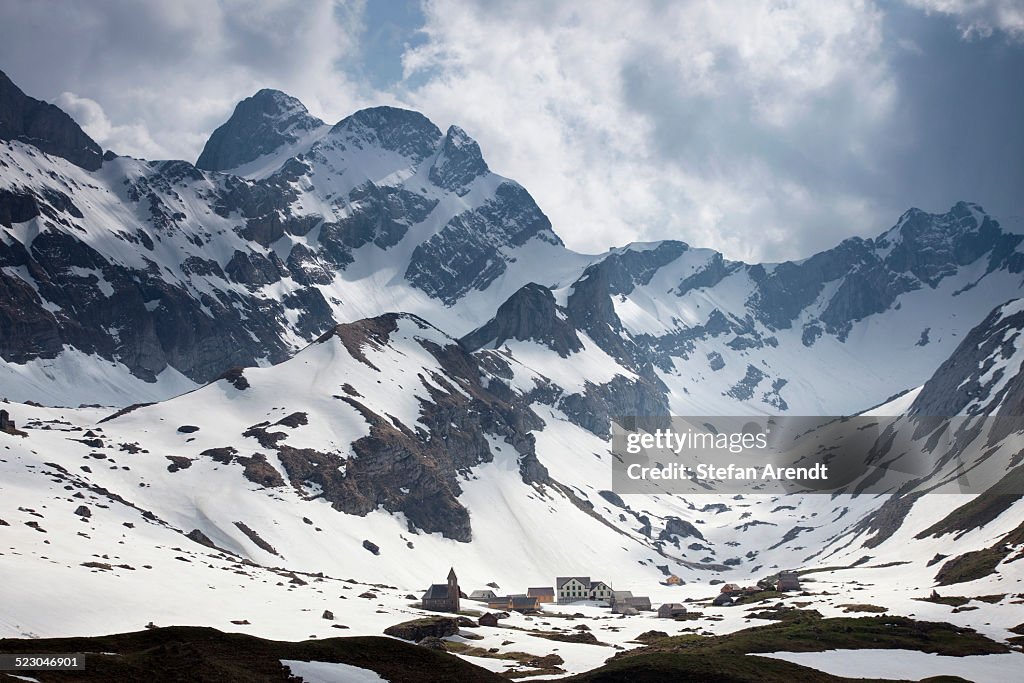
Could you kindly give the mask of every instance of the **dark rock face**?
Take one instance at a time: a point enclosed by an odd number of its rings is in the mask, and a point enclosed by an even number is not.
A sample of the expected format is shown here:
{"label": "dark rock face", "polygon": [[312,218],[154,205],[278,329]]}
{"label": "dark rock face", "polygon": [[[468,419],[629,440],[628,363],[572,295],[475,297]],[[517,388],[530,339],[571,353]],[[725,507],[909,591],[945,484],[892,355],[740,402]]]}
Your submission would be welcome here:
{"label": "dark rock face", "polygon": [[264,89],[238,103],[230,119],[213,132],[196,163],[196,167],[207,170],[220,171],[235,168],[297,141],[301,135],[324,125],[322,121],[310,115],[304,105],[296,99],[276,90]]}
{"label": "dark rock face", "polygon": [[499,347],[508,340],[536,341],[546,345],[563,357],[584,348],[564,310],[558,307],[550,290],[534,283],[529,283],[520,289],[500,306],[494,318],[485,325],[462,338],[459,343],[471,351],[491,345]]}
{"label": "dark rock face", "polygon": [[[1007,378],[1006,373],[1012,370],[1013,363],[1005,363],[1019,353],[1021,334],[1024,334],[1024,307],[1015,299],[995,309],[963,339],[961,343],[924,386],[910,409],[911,414],[919,416],[951,416],[966,412],[972,415],[1024,415],[1024,372]],[[1010,367],[995,367],[1002,362]]]}
{"label": "dark rock face", "polygon": [[353,262],[352,251],[372,242],[383,249],[394,246],[404,237],[411,226],[424,221],[437,204],[437,199],[429,199],[400,188],[390,187],[379,187],[369,182],[352,190],[349,195],[350,214],[343,220],[325,223],[321,228],[318,240],[323,250],[324,257],[341,270]]}
{"label": "dark rock face", "polygon": [[561,245],[561,240],[551,232],[551,224],[526,190],[514,182],[507,182],[498,187],[494,198],[479,208],[462,213],[451,219],[443,229],[416,248],[406,272],[406,279],[413,285],[450,306],[471,290],[483,290],[507,269],[508,259],[499,251],[503,247],[521,246],[534,236],[553,244]]}
{"label": "dark rock face", "polygon": [[726,263],[723,256],[719,253],[714,253],[706,265],[698,271],[682,280],[676,290],[677,296],[682,296],[693,290],[705,288],[712,288],[728,276],[742,267],[740,263]]}
{"label": "dark rock face", "polygon": [[748,400],[752,398],[758,386],[762,380],[766,378],[765,373],[755,366],[748,364],[745,375],[743,378],[729,389],[726,394],[740,400]]}
{"label": "dark rock face", "polygon": [[468,192],[468,186],[478,177],[488,172],[488,167],[483,158],[478,144],[457,126],[451,126],[448,130],[441,147],[441,152],[430,169],[429,178],[437,186],[450,190],[462,197]]}
{"label": "dark rock face", "polygon": [[[611,437],[611,420],[616,417],[631,416],[641,416],[655,418],[651,425],[668,427],[669,406],[664,385],[660,381],[639,377],[633,380],[619,374],[606,384],[596,385],[588,382],[583,393],[570,394],[561,399],[559,407],[571,421],[598,436],[606,439]],[[664,422],[656,420],[664,417]]]}
{"label": "dark rock face", "polygon": [[[420,379],[430,398],[421,402],[420,422],[413,428],[388,415],[377,414],[351,395],[335,396],[357,410],[370,426],[370,434],[350,444],[356,458],[287,445],[288,435],[265,423],[251,428],[244,435],[256,438],[262,447],[275,449],[290,483],[300,490],[314,484],[335,508],[349,514],[364,515],[379,508],[404,514],[412,530],[441,533],[446,537],[469,543],[472,537],[469,513],[457,499],[461,491],[457,474],[494,459],[484,434],[498,435],[518,454],[521,476],[526,483],[547,483],[547,472],[536,458],[534,437],[529,432],[543,425],[521,397],[497,395],[482,384],[483,372],[477,358],[454,343],[441,346],[421,338],[419,342],[445,370]],[[340,340],[353,358],[373,368],[363,349],[387,347],[400,322],[428,330],[426,322],[413,317],[392,314],[338,326],[319,340],[323,344]],[[486,352],[493,362],[503,362],[497,354]]]}
{"label": "dark rock face", "polygon": [[676,260],[690,248],[683,242],[669,240],[662,242],[652,249],[630,249],[611,254],[602,261],[602,268],[605,272],[610,294],[630,294],[635,287],[648,284],[659,269]]}
{"label": "dark rock face", "polygon": [[[978,217],[973,210],[976,206],[960,201],[946,214],[929,214],[917,209],[906,212],[894,228],[873,240],[854,238],[845,241],[835,248],[815,255],[799,263],[789,262],[779,264],[769,273],[761,266],[748,266],[750,276],[757,284],[757,290],[747,303],[756,318],[772,329],[786,329],[822,292],[827,282],[842,281],[819,318],[826,330],[844,340],[852,323],[889,309],[900,295],[924,287],[935,288],[944,278],[956,273],[958,268],[989,254],[988,272],[1001,268],[1020,273],[1024,265],[1013,251],[1024,237],[1003,232],[995,221],[986,216]],[[812,325],[803,337],[806,346],[814,343],[817,328]]]}
{"label": "dark rock face", "polygon": [[87,170],[97,170],[102,164],[102,149],[64,112],[56,106],[27,96],[0,70],[0,140],[18,140],[32,145],[46,153],[63,158]]}
{"label": "dark rock face", "polygon": [[678,546],[681,539],[695,537],[701,540],[705,540],[700,531],[692,523],[670,516],[666,518],[666,525],[659,535],[659,540],[668,541]]}
{"label": "dark rock face", "polygon": [[381,106],[361,110],[342,120],[333,127],[330,133],[331,139],[338,138],[345,140],[349,144],[359,147],[371,145],[401,154],[418,162],[433,154],[442,135],[439,129],[423,115],[417,112],[388,106]]}

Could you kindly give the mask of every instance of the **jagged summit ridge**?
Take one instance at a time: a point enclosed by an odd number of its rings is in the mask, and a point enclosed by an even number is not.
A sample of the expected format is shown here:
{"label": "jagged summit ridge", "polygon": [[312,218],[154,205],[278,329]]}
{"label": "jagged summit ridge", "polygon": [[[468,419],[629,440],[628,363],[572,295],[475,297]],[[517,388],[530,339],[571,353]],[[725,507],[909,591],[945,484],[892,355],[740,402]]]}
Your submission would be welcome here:
{"label": "jagged summit ridge", "polygon": [[[925,381],[984,312],[1020,287],[1024,265],[1019,236],[1005,231],[977,205],[960,203],[944,214],[909,210],[894,228],[873,239],[854,238],[807,259],[778,264],[745,264],[675,240],[632,244],[593,256],[567,250],[547,217],[522,185],[490,172],[477,143],[456,125],[443,131],[418,112],[392,107],[364,108],[331,127],[310,115],[299,101],[278,91],[263,90],[241,103],[214,136],[237,142],[232,162],[261,155],[225,172],[199,169],[187,163],[115,158],[97,175],[33,153],[30,141],[13,140],[1,148],[0,231],[0,307],[3,384],[11,398],[56,401],[128,403],[166,397],[217,377],[230,367],[282,362],[339,322],[373,318],[389,310],[415,313],[471,347],[510,344],[528,354],[551,348],[570,366],[602,368],[596,377],[561,373],[565,413],[579,416],[599,403],[624,409],[641,405],[649,412],[708,410],[851,412]],[[101,374],[111,391],[99,397],[77,385],[57,390],[47,377],[73,376],[64,366]],[[595,434],[607,428],[596,419]]]}
{"label": "jagged summit ridge", "polygon": [[54,105],[29,97],[14,84],[4,72],[0,70],[0,140],[19,140],[35,146],[42,151],[65,159],[87,170],[96,170],[101,166],[103,152],[99,145],[88,136],[71,117]]}
{"label": "jagged summit ridge", "polygon": [[196,162],[197,167],[205,170],[220,171],[232,169],[271,153],[288,144],[297,142],[302,135],[326,125],[321,120],[311,115],[299,100],[280,91],[271,89],[262,89],[250,97],[239,102],[230,118],[214,131]]}
{"label": "jagged summit ridge", "polygon": [[388,106],[379,106],[360,110],[341,120],[331,130],[331,138],[340,137],[359,147],[366,146],[376,146],[382,149],[398,153],[417,163],[435,153],[442,136],[441,131],[424,115],[416,111]]}
{"label": "jagged summit ridge", "polygon": [[429,175],[431,181],[440,187],[450,190],[461,196],[468,192],[470,182],[488,172],[489,168],[484,160],[477,142],[471,138],[460,128],[453,125],[447,131],[439,154],[431,168]]}

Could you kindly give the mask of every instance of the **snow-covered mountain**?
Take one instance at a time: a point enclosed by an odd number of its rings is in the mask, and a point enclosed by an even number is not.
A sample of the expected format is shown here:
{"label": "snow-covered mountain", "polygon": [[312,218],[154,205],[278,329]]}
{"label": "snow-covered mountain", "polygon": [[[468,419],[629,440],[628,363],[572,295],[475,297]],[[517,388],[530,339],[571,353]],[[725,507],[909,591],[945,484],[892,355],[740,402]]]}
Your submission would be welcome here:
{"label": "snow-covered mountain", "polygon": [[[378,106],[326,125],[282,92],[263,90],[243,102],[211,137],[197,163],[139,160],[102,153],[62,111],[27,97],[3,76],[0,95],[0,395],[17,426],[0,436],[0,581],[25,586],[0,616],[2,634],[78,634],[140,627],[144,622],[227,624],[229,612],[269,638],[331,633],[322,610],[343,612],[355,632],[373,633],[415,612],[407,598],[457,565],[464,587],[495,582],[509,591],[549,583],[555,575],[588,574],[660,599],[707,598],[711,581],[749,582],[791,567],[811,571],[819,588],[803,598],[824,614],[839,613],[845,601],[880,603],[894,612],[974,626],[1001,640],[1021,618],[1012,597],[1021,593],[1019,431],[961,431],[954,441],[974,460],[942,460],[907,489],[825,495],[617,495],[612,490],[611,417],[627,415],[903,415],[871,450],[878,459],[900,461],[899,443],[934,451],[933,416],[1019,415],[1021,407],[1022,240],[974,204],[959,203],[941,215],[911,209],[877,239],[854,239],[798,262],[747,265],[678,241],[626,245],[595,256],[569,251],[523,187],[490,171],[476,142],[454,125],[444,133],[417,112]],[[986,599],[977,611],[949,612],[949,603],[922,601],[936,585]],[[996,482],[984,493],[959,493],[960,466]],[[733,613],[710,612],[705,632],[733,631],[744,622]],[[595,665],[575,646],[559,643],[571,671]],[[374,588],[370,598],[344,598],[345,578]],[[660,586],[667,573],[684,578],[684,587]],[[73,595],[78,609],[55,614]]]}
{"label": "snow-covered mountain", "polygon": [[[464,586],[498,585],[512,591],[546,583],[556,574],[585,572],[659,600],[706,599],[718,591],[713,582],[749,583],[788,567],[806,571],[803,601],[825,615],[842,614],[848,604],[882,605],[893,613],[969,626],[1002,640],[1021,619],[1014,602],[1024,580],[1015,561],[1021,550],[1020,433],[1004,434],[967,467],[1002,467],[1008,475],[981,495],[956,493],[910,494],[620,496],[612,493],[609,443],[542,399],[551,381],[504,351],[471,352],[417,316],[389,315],[339,326],[279,366],[241,370],[173,400],[117,411],[6,404],[24,435],[0,434],[2,560],[0,578],[27,588],[6,604],[0,626],[8,635],[94,633],[137,628],[146,623],[203,623],[230,629],[229,619],[251,621],[248,631],[269,637],[331,635],[332,624],[316,616],[328,608],[356,632],[378,633],[386,626],[417,614],[408,597],[456,565]],[[957,358],[995,343],[994,361],[975,368],[981,402],[1022,381],[1019,300],[1001,307],[970,333],[943,368],[964,366]],[[945,369],[928,382],[869,414],[908,415],[898,430],[919,446],[935,436],[919,429],[914,406],[926,406]],[[728,632],[744,625],[741,609],[706,609],[705,631]],[[615,650],[578,651],[559,643],[572,671],[593,667]],[[548,652],[551,642],[523,635],[499,647]],[[586,381],[555,361],[551,372],[562,385]],[[922,476],[929,487],[950,479],[946,464]],[[668,572],[684,578],[682,588],[658,584]],[[51,606],[74,595],[76,610],[59,612]],[[887,459],[896,440],[883,435],[879,446]],[[933,589],[958,597],[952,602],[930,600]],[[598,628],[600,608],[580,607]],[[977,611],[953,609],[978,595]],[[373,593],[361,601],[345,587]],[[610,641],[632,648],[625,637]]]}
{"label": "snow-covered mountain", "polygon": [[214,132],[196,165],[181,161],[151,162],[106,154],[101,162],[81,151],[98,149],[68,116],[24,95],[6,77],[0,80],[7,124],[0,131],[0,287],[0,376],[7,398],[65,405],[161,400],[211,380],[233,367],[277,364],[336,324],[401,311],[421,316],[472,349],[503,344],[525,362],[554,350],[569,363],[612,362],[625,380],[565,391],[559,400],[568,412],[589,411],[598,400],[621,412],[853,413],[925,380],[987,309],[1015,295],[1024,279],[1020,235],[1006,232],[978,206],[960,202],[944,215],[909,210],[896,225],[872,240],[854,238],[803,261],[754,265],[728,261],[720,253],[672,241],[629,245],[598,255],[577,254],[563,246],[543,212],[521,186],[490,171],[477,144],[455,125],[445,133],[417,112],[385,107],[362,110],[331,126],[309,115],[300,101],[266,89],[240,103],[229,120]]}

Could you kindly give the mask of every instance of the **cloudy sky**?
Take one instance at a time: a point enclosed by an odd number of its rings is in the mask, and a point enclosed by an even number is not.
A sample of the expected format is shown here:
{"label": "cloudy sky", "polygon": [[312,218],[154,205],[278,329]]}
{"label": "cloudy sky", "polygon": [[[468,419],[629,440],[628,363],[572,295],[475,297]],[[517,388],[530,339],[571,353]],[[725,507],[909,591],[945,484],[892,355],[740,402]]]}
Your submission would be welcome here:
{"label": "cloudy sky", "polygon": [[361,107],[387,103],[421,110],[442,128],[456,122],[478,140],[492,169],[527,186],[570,247],[593,252],[634,240],[679,239],[747,260],[800,258],[854,235],[873,236],[888,227],[910,205],[938,212],[960,199],[977,201],[997,217],[1018,223],[1024,211],[1024,5],[1020,0],[858,0],[581,2],[457,0],[293,0],[181,0],[149,3],[132,0],[6,0],[0,7],[0,67],[28,94],[60,104],[104,147],[137,157],[196,159],[211,131],[228,117],[237,101],[264,87],[278,88],[301,99],[313,113],[332,123]]}

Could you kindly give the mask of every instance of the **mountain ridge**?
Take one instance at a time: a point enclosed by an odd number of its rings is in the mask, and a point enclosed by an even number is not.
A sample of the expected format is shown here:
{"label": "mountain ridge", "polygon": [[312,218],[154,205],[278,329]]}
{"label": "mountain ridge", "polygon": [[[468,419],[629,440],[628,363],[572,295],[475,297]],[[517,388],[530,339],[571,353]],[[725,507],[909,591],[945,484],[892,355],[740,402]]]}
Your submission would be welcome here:
{"label": "mountain ridge", "polygon": [[[645,406],[690,413],[699,402],[717,411],[852,412],[923,381],[970,327],[973,308],[992,308],[998,289],[1021,288],[1021,236],[1006,232],[979,207],[962,201],[941,215],[911,209],[875,239],[852,238],[806,259],[775,264],[745,264],[679,241],[632,244],[592,256],[570,251],[524,187],[490,172],[477,144],[455,125],[444,132],[417,112],[390,107],[363,109],[330,126],[311,116],[299,101],[278,91],[262,90],[240,103],[207,144],[242,169],[226,173],[178,163],[115,158],[88,174],[32,154],[23,142],[7,142],[0,200],[0,284],[12,304],[0,309],[8,333],[0,339],[1,373],[12,397],[53,402],[49,379],[57,367],[103,378],[111,390],[89,397],[71,387],[58,393],[84,403],[124,403],[163,398],[218,377],[229,368],[280,362],[336,324],[399,310],[421,316],[474,348],[505,341],[478,331],[502,320],[502,307],[526,287],[549,289],[560,333],[534,329],[544,318],[520,320],[510,342],[555,344],[568,360],[590,347],[611,358],[624,376],[640,372],[651,389],[634,396]],[[833,369],[837,359],[889,364],[897,371],[857,376],[849,400],[838,400],[793,373],[792,358],[817,345]],[[886,359],[875,350],[887,340],[876,330],[884,318],[900,330],[897,357]],[[711,395],[692,394],[692,387],[711,378],[721,387]],[[943,310],[941,325],[927,323]]]}

